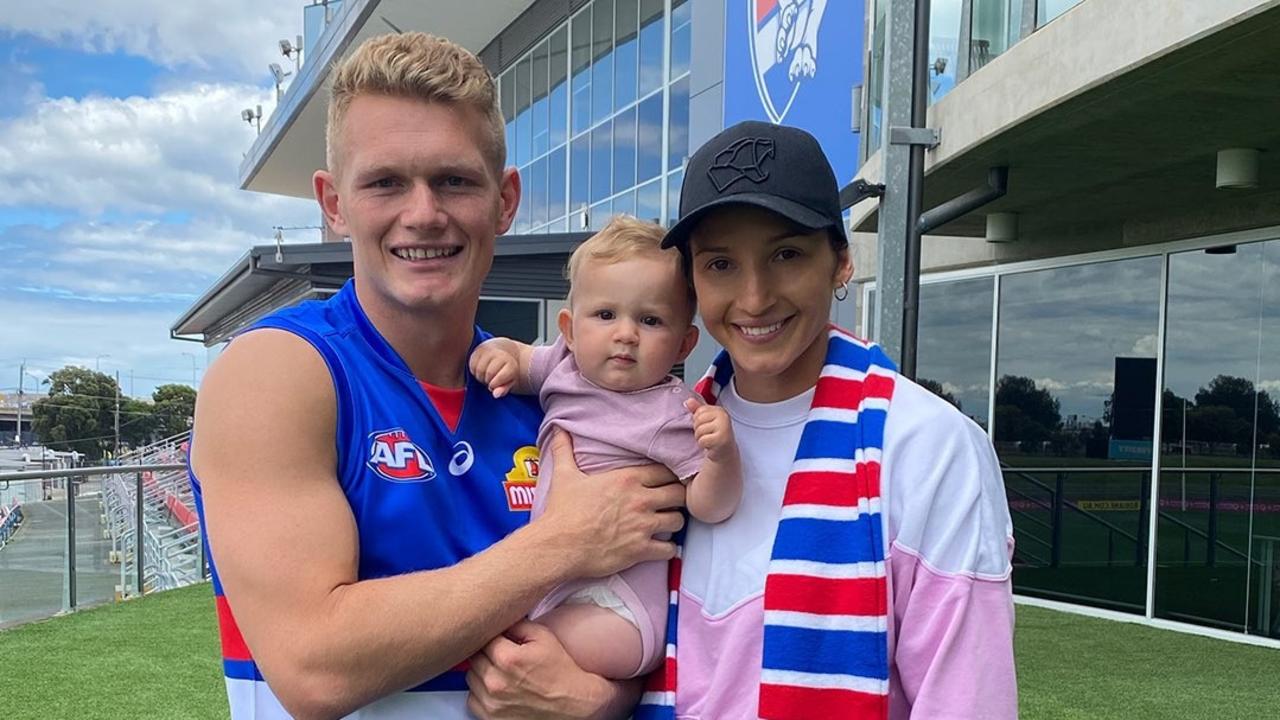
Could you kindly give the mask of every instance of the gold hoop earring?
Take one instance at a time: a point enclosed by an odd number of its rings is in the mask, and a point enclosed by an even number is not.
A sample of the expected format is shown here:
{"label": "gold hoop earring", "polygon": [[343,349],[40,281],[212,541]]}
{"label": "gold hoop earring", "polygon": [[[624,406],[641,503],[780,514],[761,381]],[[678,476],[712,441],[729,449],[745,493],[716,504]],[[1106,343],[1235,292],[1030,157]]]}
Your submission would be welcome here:
{"label": "gold hoop earring", "polygon": [[849,295],[848,282],[847,280],[833,290],[833,295],[836,301],[839,302],[846,300]]}

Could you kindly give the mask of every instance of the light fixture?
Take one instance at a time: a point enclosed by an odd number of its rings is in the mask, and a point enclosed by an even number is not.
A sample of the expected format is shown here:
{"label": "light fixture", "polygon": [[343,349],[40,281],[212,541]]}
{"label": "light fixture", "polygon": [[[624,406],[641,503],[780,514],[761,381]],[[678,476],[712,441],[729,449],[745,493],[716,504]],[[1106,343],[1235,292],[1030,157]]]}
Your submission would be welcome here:
{"label": "light fixture", "polygon": [[293,59],[295,62],[295,71],[300,71],[300,67],[302,58],[302,50],[303,38],[299,34],[296,38],[296,44],[287,39],[282,39],[278,41],[279,48],[284,57]]}
{"label": "light fixture", "polygon": [[1239,189],[1254,188],[1258,186],[1260,153],[1257,149],[1245,148],[1221,149],[1217,155],[1216,188],[1221,189]]}
{"label": "light fixture", "polygon": [[261,120],[262,114],[261,105],[257,105],[254,109],[246,108],[241,111],[241,119],[250,124],[255,126],[259,135],[261,132]]}
{"label": "light fixture", "polygon": [[276,91],[277,103],[280,102],[282,95],[282,85],[285,79],[290,76],[293,72],[287,72],[277,63],[270,63],[269,69],[274,78]]}
{"label": "light fixture", "polygon": [[1003,213],[990,213],[986,215],[986,223],[985,240],[990,243],[1009,243],[1017,240],[1018,220],[1018,214],[1005,212]]}

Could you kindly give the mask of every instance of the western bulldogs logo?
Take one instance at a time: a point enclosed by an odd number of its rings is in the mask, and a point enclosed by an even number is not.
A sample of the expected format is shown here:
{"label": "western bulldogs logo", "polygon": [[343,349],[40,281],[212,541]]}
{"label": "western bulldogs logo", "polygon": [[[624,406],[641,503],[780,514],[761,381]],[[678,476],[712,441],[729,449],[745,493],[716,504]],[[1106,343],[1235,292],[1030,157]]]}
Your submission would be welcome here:
{"label": "western bulldogs logo", "polygon": [[772,122],[781,123],[790,109],[803,80],[814,77],[817,71],[817,43],[818,33],[828,0],[744,0],[748,5],[748,37],[757,90],[764,109]]}
{"label": "western bulldogs logo", "polygon": [[434,468],[427,454],[411,440],[401,427],[370,434],[371,442],[367,466],[382,477],[393,482],[424,482],[432,480],[436,475]]}

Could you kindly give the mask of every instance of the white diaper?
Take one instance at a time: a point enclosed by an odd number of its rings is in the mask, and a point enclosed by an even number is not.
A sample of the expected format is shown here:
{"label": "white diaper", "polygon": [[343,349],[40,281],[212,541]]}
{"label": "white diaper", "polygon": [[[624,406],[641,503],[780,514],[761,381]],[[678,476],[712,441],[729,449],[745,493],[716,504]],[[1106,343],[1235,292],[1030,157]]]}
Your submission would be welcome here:
{"label": "white diaper", "polygon": [[636,617],[620,596],[605,583],[590,585],[577,590],[564,599],[563,604],[585,604],[594,605],[611,611],[623,618],[639,629],[639,624]]}

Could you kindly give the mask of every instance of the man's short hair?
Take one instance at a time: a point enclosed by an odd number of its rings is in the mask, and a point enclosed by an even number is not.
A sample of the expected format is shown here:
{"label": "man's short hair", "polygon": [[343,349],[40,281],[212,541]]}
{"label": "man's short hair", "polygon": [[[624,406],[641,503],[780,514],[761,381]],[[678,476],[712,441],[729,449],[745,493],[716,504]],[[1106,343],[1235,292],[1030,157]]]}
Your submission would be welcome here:
{"label": "man's short hair", "polygon": [[326,133],[326,163],[330,172],[337,172],[343,124],[350,104],[358,96],[375,94],[468,106],[478,111],[487,119],[489,140],[483,151],[496,176],[500,176],[506,160],[505,126],[492,76],[475,54],[448,39],[420,32],[381,35],[368,39],[337,65],[332,75]]}
{"label": "man's short hair", "polygon": [[572,290],[575,280],[588,262],[610,264],[637,258],[650,258],[669,262],[672,267],[672,272],[680,276],[687,289],[691,319],[697,304],[692,285],[683,277],[680,255],[676,250],[663,250],[660,245],[667,232],[662,226],[627,215],[615,215],[605,227],[579,245],[570,256],[566,269],[566,276],[570,284],[569,304],[572,305]]}

